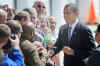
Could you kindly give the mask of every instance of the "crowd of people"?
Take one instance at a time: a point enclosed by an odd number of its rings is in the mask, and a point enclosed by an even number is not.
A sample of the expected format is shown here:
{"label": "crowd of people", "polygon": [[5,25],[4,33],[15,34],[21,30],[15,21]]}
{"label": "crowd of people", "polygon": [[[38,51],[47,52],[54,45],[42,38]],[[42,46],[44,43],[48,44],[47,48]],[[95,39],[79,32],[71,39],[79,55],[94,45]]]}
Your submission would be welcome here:
{"label": "crowd of people", "polygon": [[100,53],[99,45],[96,49],[95,42],[96,39],[96,42],[100,43],[100,26],[99,24],[96,32],[95,39],[95,40],[91,31],[86,25],[82,24],[79,18],[78,17],[79,13],[78,12],[78,8],[76,4],[69,4],[65,5],[64,10],[64,18],[66,22],[60,29],[58,35],[58,31],[56,29],[56,18],[52,16],[48,16],[47,14],[46,7],[45,3],[41,1],[37,1],[33,4],[32,8],[25,8],[18,12],[14,9],[9,7],[9,5],[7,4],[0,6],[0,66],[57,66],[56,59],[58,53],[62,50],[64,53],[64,66],[100,66],[99,60],[100,54]]}
{"label": "crowd of people", "polygon": [[55,61],[53,59],[49,58],[48,52],[55,42],[56,40],[57,35],[55,30],[56,26],[56,21],[55,17],[51,16],[47,16],[46,11],[46,7],[44,2],[40,1],[36,1],[33,5],[32,8],[26,8],[22,9],[22,11],[17,12],[15,9],[11,8],[10,8],[8,4],[2,5],[0,9],[0,41],[0,66],[25,66],[53,66],[55,65]]}

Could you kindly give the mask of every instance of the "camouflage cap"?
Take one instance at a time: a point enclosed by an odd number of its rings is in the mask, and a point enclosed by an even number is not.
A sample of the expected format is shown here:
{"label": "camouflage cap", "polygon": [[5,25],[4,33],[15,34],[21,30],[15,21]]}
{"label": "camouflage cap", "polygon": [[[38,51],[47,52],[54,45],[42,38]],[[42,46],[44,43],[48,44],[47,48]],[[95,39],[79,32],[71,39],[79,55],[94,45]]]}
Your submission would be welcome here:
{"label": "camouflage cap", "polygon": [[12,33],[14,33],[23,32],[21,24],[17,21],[15,20],[9,20],[7,24],[11,29]]}
{"label": "camouflage cap", "polygon": [[35,28],[34,29],[34,24],[30,22],[27,24],[22,25],[23,30],[23,34],[24,33],[34,32]]}
{"label": "camouflage cap", "polygon": [[5,38],[11,35],[11,31],[9,27],[5,24],[0,24],[0,39]]}

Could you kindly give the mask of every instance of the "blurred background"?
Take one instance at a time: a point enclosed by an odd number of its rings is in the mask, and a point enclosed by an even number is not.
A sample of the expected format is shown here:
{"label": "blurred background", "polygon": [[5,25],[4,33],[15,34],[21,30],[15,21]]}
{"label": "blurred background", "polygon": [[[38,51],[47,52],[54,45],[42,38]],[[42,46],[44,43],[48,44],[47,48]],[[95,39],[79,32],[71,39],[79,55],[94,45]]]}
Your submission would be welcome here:
{"label": "blurred background", "polygon": [[[63,8],[66,3],[75,3],[79,6],[80,16],[81,21],[84,22],[88,21],[89,12],[91,1],[93,1],[94,8],[96,17],[96,19],[99,23],[100,19],[100,0],[42,0],[45,2],[47,10],[47,14],[50,16],[52,16],[56,17],[57,23],[57,27],[59,28],[63,23],[64,25],[64,19],[62,18],[63,16]],[[32,8],[32,6],[36,0],[0,0],[0,4],[2,5],[6,4],[10,4],[8,5],[12,8],[14,8],[18,11],[20,11],[25,8]]]}

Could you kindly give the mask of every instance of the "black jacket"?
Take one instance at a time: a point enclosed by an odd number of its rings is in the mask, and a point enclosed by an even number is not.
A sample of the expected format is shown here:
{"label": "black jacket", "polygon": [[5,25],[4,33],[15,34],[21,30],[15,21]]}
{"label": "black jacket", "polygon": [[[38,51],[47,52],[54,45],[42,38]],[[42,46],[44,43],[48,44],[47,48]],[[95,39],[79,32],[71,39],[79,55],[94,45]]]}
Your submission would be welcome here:
{"label": "black jacket", "polygon": [[100,45],[95,49],[93,50],[90,57],[89,58],[88,63],[87,61],[87,66],[100,66]]}
{"label": "black jacket", "polygon": [[68,34],[67,29],[68,31],[68,25],[66,24],[61,27],[58,38],[54,46],[52,46],[57,48],[55,49],[54,50],[56,55],[60,50],[63,50],[61,49],[65,46],[68,46],[74,50],[75,54],[74,56],[69,55],[65,54],[64,55],[64,66],[84,66],[84,64],[82,60],[90,55],[90,51],[91,51],[93,47],[94,49],[95,43],[94,45],[94,40],[91,32],[90,29],[87,29],[89,28],[84,25],[78,22],[78,23],[75,27],[74,32],[73,30],[72,36],[70,42],[68,40]]}

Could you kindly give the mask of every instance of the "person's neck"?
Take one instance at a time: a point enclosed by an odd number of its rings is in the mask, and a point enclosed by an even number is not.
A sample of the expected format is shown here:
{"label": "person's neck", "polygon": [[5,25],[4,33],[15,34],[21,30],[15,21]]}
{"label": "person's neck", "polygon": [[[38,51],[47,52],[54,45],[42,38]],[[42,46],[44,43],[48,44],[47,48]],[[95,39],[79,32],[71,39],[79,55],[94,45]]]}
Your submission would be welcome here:
{"label": "person's neck", "polygon": [[71,23],[68,24],[70,25],[75,24],[73,23],[75,22],[71,22]]}
{"label": "person's neck", "polygon": [[74,21],[68,23],[70,26],[74,24],[76,22]]}

